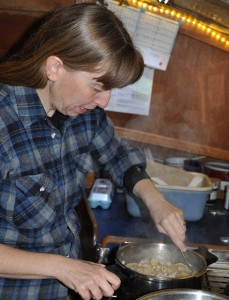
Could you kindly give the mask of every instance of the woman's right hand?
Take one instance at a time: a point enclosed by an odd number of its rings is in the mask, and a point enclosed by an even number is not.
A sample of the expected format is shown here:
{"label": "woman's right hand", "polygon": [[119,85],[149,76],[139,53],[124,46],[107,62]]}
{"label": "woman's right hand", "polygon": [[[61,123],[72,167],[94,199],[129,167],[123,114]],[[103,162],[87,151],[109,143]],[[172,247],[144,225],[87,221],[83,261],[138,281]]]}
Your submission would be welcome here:
{"label": "woman's right hand", "polygon": [[94,299],[98,300],[104,297],[111,297],[116,289],[120,286],[120,279],[113,273],[107,270],[103,265],[91,262],[81,260],[77,259],[73,259],[62,257],[59,258],[63,260],[61,261],[57,270],[57,278],[67,286],[71,289],[75,291],[85,300]]}
{"label": "woman's right hand", "polygon": [[105,296],[106,297],[111,297],[116,289],[120,286],[120,279],[115,274],[108,271],[103,265],[81,260],[68,258],[64,256],[54,254],[42,253],[37,253],[14,248],[0,244],[0,277],[4,278],[27,279],[43,279],[54,278],[62,282],[66,286],[75,291],[85,300],[93,299],[98,300]]}

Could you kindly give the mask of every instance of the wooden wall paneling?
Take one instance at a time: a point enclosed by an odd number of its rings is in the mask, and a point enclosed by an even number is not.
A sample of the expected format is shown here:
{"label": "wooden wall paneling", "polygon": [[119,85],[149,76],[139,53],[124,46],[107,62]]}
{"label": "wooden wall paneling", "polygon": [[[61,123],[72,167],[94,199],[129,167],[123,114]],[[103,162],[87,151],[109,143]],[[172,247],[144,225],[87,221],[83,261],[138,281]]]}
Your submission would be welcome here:
{"label": "wooden wall paneling", "polygon": [[44,12],[63,7],[76,3],[76,1],[72,0],[64,0],[66,1],[60,0],[54,0],[50,1],[44,0],[22,0],[24,1],[18,0],[12,0],[8,1],[4,0],[0,0],[0,6],[1,10],[10,10],[29,11],[39,11]]}
{"label": "wooden wall paneling", "polygon": [[229,46],[227,43],[220,41],[222,40],[220,39],[224,37],[227,41],[229,36],[223,33],[220,33],[220,37],[222,37],[218,39],[214,36],[213,37],[210,31],[208,34],[206,30],[201,30],[195,27],[196,26],[192,26],[189,24],[183,24],[180,28],[180,33],[181,33],[190,37],[198,40],[212,46],[220,49],[229,53]]}
{"label": "wooden wall paneling", "polygon": [[0,0],[0,35],[1,39],[0,48],[0,57],[4,56],[17,42],[21,40],[24,36],[39,20],[43,16],[48,12],[59,8],[82,2],[83,1],[78,0],[74,1],[75,0],[55,0],[51,1],[41,0],[29,0],[25,1],[17,0],[6,1],[4,0]]}
{"label": "wooden wall paneling", "polygon": [[145,140],[149,143],[192,152],[229,160],[229,141],[228,137],[229,119],[229,55],[228,53],[198,41],[179,33],[177,37],[168,67],[166,71],[155,70],[151,104],[149,116],[142,116],[108,112],[109,115],[122,136],[129,138],[131,135],[133,139],[141,141]]}
{"label": "wooden wall paneling", "polygon": [[41,18],[42,14],[34,12],[35,13],[30,13],[6,12],[1,12],[0,10],[0,35],[1,39],[0,48],[0,56],[2,56],[6,54],[26,33],[30,27],[31,27]]}

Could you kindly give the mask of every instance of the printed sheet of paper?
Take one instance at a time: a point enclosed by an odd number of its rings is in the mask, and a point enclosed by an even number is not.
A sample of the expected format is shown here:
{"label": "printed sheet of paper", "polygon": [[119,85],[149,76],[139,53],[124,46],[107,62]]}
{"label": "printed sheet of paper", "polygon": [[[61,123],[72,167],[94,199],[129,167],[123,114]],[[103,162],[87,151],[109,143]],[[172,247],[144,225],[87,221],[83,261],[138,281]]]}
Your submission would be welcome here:
{"label": "printed sheet of paper", "polygon": [[153,68],[162,70],[166,70],[175,40],[179,27],[179,23],[157,15],[152,13],[144,12],[135,8],[117,5],[117,3],[113,1],[108,0],[107,3],[109,9],[113,11],[116,15],[120,17],[127,29],[135,44],[140,50],[143,55],[144,59],[146,65]]}
{"label": "printed sheet of paper", "polygon": [[150,104],[152,91],[153,81],[154,70],[149,68],[145,67],[143,75],[139,81],[134,84],[121,89],[116,89],[112,90],[111,98],[109,104],[105,110],[111,111],[136,114],[143,115],[149,115]]}

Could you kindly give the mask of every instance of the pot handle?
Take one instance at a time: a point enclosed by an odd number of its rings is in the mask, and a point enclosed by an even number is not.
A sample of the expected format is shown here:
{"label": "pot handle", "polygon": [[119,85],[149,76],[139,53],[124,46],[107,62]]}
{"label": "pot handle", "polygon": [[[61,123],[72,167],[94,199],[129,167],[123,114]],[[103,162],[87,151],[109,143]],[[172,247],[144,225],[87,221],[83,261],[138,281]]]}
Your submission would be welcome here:
{"label": "pot handle", "polygon": [[209,265],[215,263],[218,259],[218,257],[210,252],[209,252],[207,247],[203,246],[202,246],[197,249],[193,249],[193,251],[201,255],[205,260],[208,266]]}
{"label": "pot handle", "polygon": [[116,255],[119,248],[119,246],[116,246],[111,249],[99,246],[100,245],[96,245],[95,254],[96,252],[95,259],[97,263],[100,263],[106,265],[111,265],[116,263]]}
{"label": "pot handle", "polygon": [[122,284],[126,281],[130,280],[130,276],[129,276],[123,272],[122,273],[122,269],[117,265],[115,264],[107,266],[106,265],[106,269],[111,272],[118,276],[122,282]]}

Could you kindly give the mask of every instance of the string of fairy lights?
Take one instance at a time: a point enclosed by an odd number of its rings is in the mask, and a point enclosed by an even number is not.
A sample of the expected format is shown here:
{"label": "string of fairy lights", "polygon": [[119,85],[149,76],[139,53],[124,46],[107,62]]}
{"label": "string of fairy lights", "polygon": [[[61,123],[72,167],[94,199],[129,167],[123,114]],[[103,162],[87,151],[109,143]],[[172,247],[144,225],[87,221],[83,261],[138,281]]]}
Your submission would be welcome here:
{"label": "string of fairy lights", "polygon": [[226,35],[214,29],[209,25],[198,19],[190,15],[188,15],[168,6],[162,7],[164,6],[159,7],[149,3],[137,0],[127,0],[127,4],[136,8],[143,9],[150,12],[160,14],[166,16],[166,15],[173,19],[177,20],[187,25],[195,27],[198,30],[200,30],[207,35],[211,37],[224,46],[229,48],[229,37]]}

